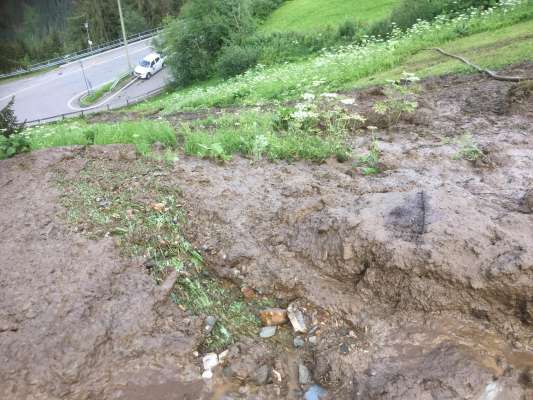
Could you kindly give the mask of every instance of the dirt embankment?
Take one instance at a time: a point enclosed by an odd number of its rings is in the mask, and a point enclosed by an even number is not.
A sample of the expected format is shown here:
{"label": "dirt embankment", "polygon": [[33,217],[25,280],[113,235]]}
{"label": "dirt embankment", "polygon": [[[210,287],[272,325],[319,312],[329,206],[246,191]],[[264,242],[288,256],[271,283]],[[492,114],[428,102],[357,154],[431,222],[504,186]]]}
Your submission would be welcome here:
{"label": "dirt embankment", "polygon": [[[455,76],[426,80],[415,115],[377,133],[383,173],[363,177],[350,164],[333,162],[321,165],[256,162],[238,158],[224,165],[186,157],[175,163],[168,182],[182,189],[188,212],[188,236],[204,257],[211,272],[260,293],[302,305],[314,333],[303,335],[304,347],[294,349],[255,338],[243,339],[231,348],[223,373],[217,370],[209,383],[199,381],[202,370],[192,355],[202,332],[197,320],[166,301],[165,285],[155,286],[137,263],[121,261],[109,240],[90,241],[67,230],[59,220],[58,194],[50,180],[59,161],[74,178],[90,155],[77,150],[52,150],[18,157],[0,163],[0,238],[2,257],[0,281],[0,397],[8,399],[48,399],[223,398],[230,399],[302,398],[295,366],[304,362],[311,374],[311,379],[328,390],[327,399],[530,399],[533,395],[533,101],[526,88],[478,77]],[[355,112],[367,112],[382,94],[378,89],[355,92]],[[473,162],[460,158],[461,138],[468,131],[483,154]],[[353,134],[354,151],[364,153],[372,140],[363,132]],[[258,382],[255,368],[266,365],[282,377]],[[528,63],[512,70],[515,75],[533,73]]]}

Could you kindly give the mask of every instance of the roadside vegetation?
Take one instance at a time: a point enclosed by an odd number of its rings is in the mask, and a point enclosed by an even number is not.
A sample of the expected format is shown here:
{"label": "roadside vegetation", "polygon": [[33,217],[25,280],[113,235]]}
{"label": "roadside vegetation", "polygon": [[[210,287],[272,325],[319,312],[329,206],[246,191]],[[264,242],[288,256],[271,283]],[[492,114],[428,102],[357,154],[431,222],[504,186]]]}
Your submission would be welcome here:
{"label": "roadside vegetation", "polygon": [[104,97],[123,88],[128,82],[132,79],[130,74],[125,74],[114,80],[116,81],[109,82],[101,86],[97,89],[81,97],[79,102],[82,107],[88,107],[95,104]]}

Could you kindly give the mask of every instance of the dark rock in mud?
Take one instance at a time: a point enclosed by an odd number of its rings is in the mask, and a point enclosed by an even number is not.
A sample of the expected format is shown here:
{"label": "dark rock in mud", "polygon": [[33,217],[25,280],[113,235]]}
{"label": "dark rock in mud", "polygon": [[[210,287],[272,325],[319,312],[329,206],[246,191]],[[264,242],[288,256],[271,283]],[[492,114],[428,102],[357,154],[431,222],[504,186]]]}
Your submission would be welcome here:
{"label": "dark rock in mud", "polygon": [[270,378],[270,367],[267,365],[263,365],[257,369],[254,373],[252,377],[252,380],[258,385],[263,385],[267,384]]}

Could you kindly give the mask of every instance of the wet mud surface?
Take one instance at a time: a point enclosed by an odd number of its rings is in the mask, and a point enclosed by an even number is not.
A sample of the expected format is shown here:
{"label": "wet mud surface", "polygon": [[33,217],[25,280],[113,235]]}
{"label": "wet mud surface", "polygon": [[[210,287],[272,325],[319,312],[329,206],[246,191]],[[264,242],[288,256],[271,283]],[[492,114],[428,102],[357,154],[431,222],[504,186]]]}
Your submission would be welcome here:
{"label": "wet mud surface", "polygon": [[[349,163],[273,163],[236,158],[225,164],[184,157],[172,165],[167,184],[181,188],[188,215],[187,236],[201,253],[211,274],[230,280],[233,284],[298,306],[306,319],[307,332],[294,335],[290,327],[282,328],[291,340],[278,341],[246,336],[230,347],[222,365],[215,367],[213,379],[202,380],[201,354],[195,354],[203,332],[197,317],[187,314],[168,300],[168,288],[175,276],[158,286],[145,272],[141,262],[121,259],[111,239],[91,240],[66,228],[53,179],[59,164],[75,178],[88,158],[103,158],[115,163],[119,152],[132,152],[128,147],[98,148],[87,152],[79,148],[42,151],[0,162],[0,350],[0,399],[302,399],[313,382],[328,391],[324,399],[426,399],[527,400],[533,397],[533,100],[526,88],[477,76],[450,76],[424,81],[419,108],[414,115],[376,133],[382,153],[383,173],[364,177]],[[458,138],[469,131],[485,155],[475,162],[457,158]],[[382,95],[378,89],[353,92],[358,112],[371,113],[371,104]],[[371,141],[367,133],[356,131],[350,139],[355,152],[365,153]],[[514,75],[533,75],[533,65],[525,63],[510,70]],[[118,155],[124,168],[135,157]],[[292,337],[302,338],[301,345],[294,349]]]}

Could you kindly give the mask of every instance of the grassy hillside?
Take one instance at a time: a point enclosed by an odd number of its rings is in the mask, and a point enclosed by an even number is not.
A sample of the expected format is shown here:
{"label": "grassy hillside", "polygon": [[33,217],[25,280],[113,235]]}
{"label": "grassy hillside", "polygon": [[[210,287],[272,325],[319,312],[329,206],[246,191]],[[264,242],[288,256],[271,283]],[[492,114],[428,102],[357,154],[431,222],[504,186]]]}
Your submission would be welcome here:
{"label": "grassy hillside", "polygon": [[503,7],[487,11],[479,11],[452,19],[440,18],[432,23],[421,22],[404,33],[399,33],[388,41],[370,40],[359,45],[346,46],[304,61],[254,69],[243,75],[223,81],[213,82],[178,91],[138,105],[137,109],[162,109],[167,113],[188,109],[239,104],[258,104],[275,101],[285,101],[296,98],[309,91],[315,93],[335,91],[379,83],[404,71],[415,72],[422,76],[452,72],[473,71],[467,66],[426,49],[437,46],[464,55],[483,66],[496,68],[508,64],[530,59],[533,52],[531,36],[533,29],[533,8],[525,2],[514,8]]}
{"label": "grassy hillside", "polygon": [[321,29],[329,25],[336,26],[349,19],[365,22],[374,21],[385,17],[400,0],[289,0],[271,15],[262,27],[262,31],[266,32],[283,31],[291,31],[308,32]]}

